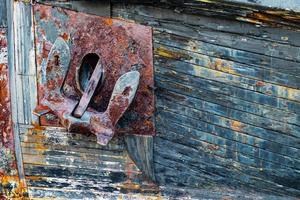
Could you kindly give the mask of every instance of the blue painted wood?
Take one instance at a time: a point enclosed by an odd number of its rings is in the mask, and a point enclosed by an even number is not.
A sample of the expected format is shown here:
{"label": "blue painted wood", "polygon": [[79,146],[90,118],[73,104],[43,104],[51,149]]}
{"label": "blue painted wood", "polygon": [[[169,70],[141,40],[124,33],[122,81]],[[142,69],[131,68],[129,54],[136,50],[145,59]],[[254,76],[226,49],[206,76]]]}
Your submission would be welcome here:
{"label": "blue painted wood", "polygon": [[[262,65],[262,63],[266,56],[259,54],[234,49],[204,42],[163,32],[156,32],[155,37],[155,43],[156,41],[158,50],[169,52],[181,56],[176,57],[177,59],[189,62],[195,64],[225,72],[232,74],[243,76],[266,82],[273,83],[277,85],[281,85],[296,88],[294,89],[300,88],[300,80],[299,74],[300,68],[300,63],[294,62],[294,66],[288,70],[295,73],[291,74],[282,73],[276,69],[283,65],[270,65],[274,69],[271,71]],[[220,66],[222,63],[224,66]],[[169,48],[174,47],[176,48]]]}
{"label": "blue painted wood", "polygon": [[[259,178],[255,176],[251,176],[249,173],[245,173],[245,168],[250,168],[249,166],[235,165],[233,161],[219,157],[211,155],[198,149],[191,148],[187,146],[166,140],[159,137],[155,139],[156,141],[155,153],[158,154],[156,162],[159,163],[163,163],[170,167],[173,171],[172,176],[182,180],[180,182],[184,185],[191,183],[187,179],[189,174],[193,175],[192,170],[198,171],[197,168],[203,168],[207,174],[211,174],[210,173],[218,175],[223,176],[223,180],[219,180],[226,184],[230,184],[230,182],[240,182],[247,183],[247,187],[258,187],[255,189],[263,189],[275,192],[281,192],[273,190],[276,188],[276,183]],[[294,193],[299,195],[299,190],[291,187],[282,185],[282,190],[287,190]],[[185,167],[177,168],[174,164],[169,162],[169,160],[174,161],[177,163],[183,163]],[[172,148],[165,148],[165,151],[160,151],[163,147],[172,146]],[[179,182],[179,180],[171,180],[172,184]],[[161,175],[161,179],[167,178]],[[297,182],[295,188],[299,187]],[[163,157],[160,160],[159,156]],[[169,175],[168,178],[173,177]],[[197,186],[195,183],[192,185]],[[172,156],[170,159],[170,154]],[[168,181],[168,179],[163,181]]]}
{"label": "blue painted wood", "polygon": [[[161,79],[157,80],[157,84],[163,84],[172,85],[172,79],[173,81],[173,86],[166,86],[171,88],[174,92],[175,91],[197,98],[204,99],[209,102],[215,103],[226,107],[257,115],[265,118],[270,119],[277,121],[298,125],[300,117],[298,114],[293,113],[272,107],[268,105],[264,105],[257,103],[230,96],[224,91],[220,92],[216,92],[216,90],[219,86],[213,81],[209,80],[203,80],[203,84],[198,84],[196,88],[192,87],[185,81],[180,81],[177,76],[183,76],[179,74],[176,74],[177,77],[173,78],[175,72],[161,67],[156,69],[157,74],[157,78],[161,77]],[[158,81],[162,79],[166,81]]]}
{"label": "blue painted wood", "polygon": [[[173,122],[175,121],[174,117],[176,117],[180,119],[185,125],[188,128],[202,131],[221,136],[222,137],[227,138],[231,140],[235,140],[235,138],[230,138],[229,132],[225,129],[211,124],[188,117],[179,115],[175,113],[169,113],[163,112],[163,116],[166,118],[171,118],[169,119]],[[267,151],[260,149],[260,150],[252,152],[248,152],[248,154],[252,154],[254,156],[267,160],[271,160],[276,163],[285,165],[290,167],[293,168],[299,169],[299,161],[286,156],[282,156],[279,154],[275,154],[269,151]],[[247,136],[243,136],[243,141],[240,140],[240,142],[249,143],[249,140],[253,139],[252,138],[248,138]],[[254,141],[254,142],[259,143],[259,141],[255,140]],[[286,147],[282,147],[283,150]],[[265,155],[261,155],[261,151],[263,154]],[[259,161],[257,164],[259,165]],[[273,144],[268,144],[271,145]]]}
{"label": "blue painted wood", "polygon": [[[200,110],[192,109],[181,103],[173,99],[171,101],[168,97],[160,96],[161,99],[158,99],[159,106],[164,106],[168,109],[172,109],[171,111],[187,117],[192,117],[191,119],[197,120],[201,123],[208,123],[220,131],[218,132],[210,132],[217,136],[246,144],[270,151],[278,154],[285,155],[290,157],[299,158],[300,152],[298,148],[286,146],[286,145],[281,143],[282,140],[288,139],[292,140],[292,138],[280,138],[280,135],[277,134],[277,140],[271,140],[267,136],[272,133],[265,131],[265,138],[257,137],[257,135],[253,135],[251,131],[240,130],[239,127],[240,125],[242,128],[245,124],[244,123],[236,122],[239,126],[237,126],[233,130],[232,128],[235,123],[232,119],[230,119],[215,115],[211,113]],[[177,105],[178,111],[176,112],[175,106]],[[259,132],[259,128],[255,131]],[[181,124],[186,127],[186,124]],[[204,129],[205,130],[206,125],[205,124]],[[223,128],[231,129],[227,130]],[[256,127],[251,127],[254,129]],[[224,132],[227,134],[222,134]],[[264,129],[261,130],[264,131]]]}
{"label": "blue painted wood", "polygon": [[6,5],[6,1],[4,0],[2,1],[0,1],[0,28],[8,27],[7,26],[7,12],[6,12],[7,10]]}
{"label": "blue painted wood", "polygon": [[[170,9],[156,8],[154,9],[148,6],[129,6],[125,8],[119,5],[114,7],[113,11],[113,15],[116,16],[131,19],[155,27],[156,30],[162,27],[167,27],[162,31],[170,33],[176,33],[176,35],[184,35],[188,38],[193,39],[197,39],[213,37],[220,31],[225,34],[232,34],[232,41],[237,37],[243,36],[244,40],[251,38],[257,39],[260,43],[268,41],[269,42],[273,42],[277,44],[287,44],[300,47],[299,34],[297,30],[277,28],[266,26],[260,26],[259,28],[249,23],[234,23],[226,18],[206,16],[204,12],[203,15],[191,15],[188,13],[183,13],[173,12],[175,11]],[[198,36],[193,37],[195,31],[192,29],[186,32],[183,31],[177,32],[187,25],[197,26],[202,29]],[[211,40],[207,40],[207,42],[219,45],[223,42],[212,39]],[[216,32],[211,34],[201,34],[208,30]],[[259,47],[258,51],[262,51]]]}
{"label": "blue painted wood", "polygon": [[[197,137],[193,137],[195,132],[186,134],[191,138],[183,137],[180,133],[181,129],[179,128],[177,132],[168,131],[168,134],[164,134],[165,131],[170,129],[166,126],[162,125],[163,126],[159,126],[159,137],[167,140],[187,146],[193,147],[194,148],[205,152],[209,155],[213,155],[224,158],[233,160],[235,162],[239,165],[241,165],[245,167],[250,166],[251,171],[249,169],[250,174],[255,175],[259,172],[261,174],[266,178],[269,176],[273,176],[275,179],[274,173],[278,176],[286,176],[286,172],[296,180],[300,177],[300,172],[288,167],[274,163],[261,159],[247,155],[248,154],[239,153],[239,149],[235,148],[235,147],[230,145],[230,141],[227,140],[226,146],[219,145],[201,140],[197,139]],[[259,163],[259,166],[255,166],[255,162]],[[248,163],[254,161],[254,165]],[[206,134],[203,132],[198,132],[201,134]],[[237,147],[239,147],[238,142]],[[274,166],[276,169],[275,171]],[[174,125],[174,123],[171,124]],[[215,138],[211,137],[213,139]]]}
{"label": "blue painted wood", "polygon": [[[246,100],[248,101],[266,105],[298,114],[300,114],[300,102],[296,101],[293,101],[281,98],[277,98],[277,96],[271,96],[272,92],[270,89],[270,95],[257,92],[253,91],[250,86],[248,86],[242,82],[233,78],[232,76],[225,73],[219,73],[215,71],[207,70],[205,68],[180,61],[172,59],[159,58],[156,62],[156,64],[167,69],[175,71],[174,76],[180,77],[181,76],[184,81],[194,87],[199,87],[203,86],[215,92],[228,95]],[[210,88],[206,85],[208,81],[208,80],[216,86]]]}
{"label": "blue painted wood", "polygon": [[[206,102],[204,97],[200,97],[204,101],[199,101],[198,104],[194,104],[193,106],[197,106],[199,108],[204,108],[215,114],[231,118],[245,123],[275,131],[282,135],[290,135],[296,137],[295,140],[296,142],[299,138],[299,131],[298,131],[300,127],[295,125],[285,123],[271,120],[263,117],[258,116],[236,110],[231,109],[227,107],[216,104],[210,102]],[[193,84],[194,83],[188,82],[188,86],[182,85],[176,83],[174,87],[173,85],[172,91],[181,91],[178,93],[184,93],[191,96],[195,93],[194,96],[199,97],[196,90],[191,89]],[[155,80],[159,80],[163,83],[166,83],[172,85],[176,81],[181,83],[179,78],[175,79],[163,77],[165,78],[164,82],[158,74]],[[221,92],[221,89],[217,90]]]}

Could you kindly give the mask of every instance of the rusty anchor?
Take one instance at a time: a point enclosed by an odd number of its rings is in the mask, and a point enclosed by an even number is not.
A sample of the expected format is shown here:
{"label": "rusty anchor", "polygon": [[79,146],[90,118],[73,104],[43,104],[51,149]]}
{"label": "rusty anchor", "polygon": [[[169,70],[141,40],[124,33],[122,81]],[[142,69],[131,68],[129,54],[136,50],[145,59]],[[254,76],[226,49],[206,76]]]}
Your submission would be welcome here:
{"label": "rusty anchor", "polygon": [[99,112],[88,106],[95,92],[97,85],[101,83],[104,79],[104,71],[100,59],[98,62],[92,74],[79,102],[65,95],[63,90],[63,86],[67,76],[71,57],[69,47],[62,37],[58,37],[52,47],[48,56],[46,68],[46,83],[43,87],[44,93],[39,105],[33,112],[39,116],[51,111],[58,116],[62,125],[69,131],[84,132],[91,132],[97,136],[97,143],[106,146],[115,134],[115,127],[118,121],[125,112],[133,100],[139,84],[140,74],[138,71],[130,71],[120,76],[116,82],[108,105],[106,111],[102,112]]}

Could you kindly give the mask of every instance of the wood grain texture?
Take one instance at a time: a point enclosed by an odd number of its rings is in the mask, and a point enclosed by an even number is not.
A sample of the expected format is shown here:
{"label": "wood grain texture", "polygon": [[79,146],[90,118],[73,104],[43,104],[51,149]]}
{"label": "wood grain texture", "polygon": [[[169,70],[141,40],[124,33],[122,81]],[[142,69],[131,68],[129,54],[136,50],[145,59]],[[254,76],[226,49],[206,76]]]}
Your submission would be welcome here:
{"label": "wood grain texture", "polygon": [[39,0],[35,1],[37,2],[50,5],[57,6],[65,8],[74,10],[80,12],[89,13],[87,14],[92,14],[100,16],[111,16],[111,10],[110,1],[108,0],[102,0],[101,2],[97,1],[75,0],[77,1],[62,1],[44,0]]}
{"label": "wood grain texture", "polygon": [[[206,198],[217,199],[229,197],[239,199],[280,198],[252,192],[248,189],[282,196],[284,200],[291,196],[300,197],[300,84],[300,45],[298,16],[286,11],[281,12],[265,8],[259,10],[251,6],[239,7],[239,5],[216,1],[168,1],[162,4],[150,0],[149,4],[139,5],[112,4],[112,16],[128,19],[153,27],[154,56],[156,93],[156,125],[158,136],[153,138],[116,138],[106,147],[97,146],[95,137],[82,134],[68,133],[63,129],[58,128],[30,127],[20,124],[21,140],[25,172],[29,187],[29,193],[32,198],[53,198],[58,197],[70,199],[94,198],[127,199],[181,199],[188,198],[201,199]],[[157,194],[157,189],[144,183],[139,169],[147,169],[150,177],[155,177],[161,191]],[[153,154],[154,170],[150,169],[151,164],[140,162],[145,158]],[[49,3],[73,9],[72,2],[55,2]],[[28,119],[26,114],[20,118],[22,124],[26,124]],[[223,189],[224,185],[228,187],[239,188],[238,190]],[[129,158],[127,151],[133,155]],[[150,148],[154,145],[153,153]]]}
{"label": "wood grain texture", "polygon": [[139,169],[144,173],[147,179],[149,179],[154,182],[156,181],[153,163],[153,147],[154,149],[153,142],[153,136],[139,136],[133,135],[131,136],[126,136],[125,138],[126,148],[129,154],[129,155],[136,164]]}
{"label": "wood grain texture", "polygon": [[[184,186],[203,187],[215,183],[254,188],[258,190],[279,194],[300,195],[299,174],[300,165],[299,158],[299,136],[300,131],[299,110],[300,102],[298,98],[300,77],[299,48],[299,38],[291,36],[298,34],[295,29],[282,29],[267,27],[256,27],[250,24],[217,17],[211,17],[206,13],[195,12],[190,15],[171,4],[169,9],[147,6],[118,4],[113,6],[113,16],[130,19],[154,27],[155,76],[157,103],[157,112],[156,123],[158,135],[154,140],[154,154],[155,172],[159,183],[176,186]],[[189,6],[189,10],[198,8]]]}
{"label": "wood grain texture", "polygon": [[14,61],[15,69],[15,78],[16,92],[18,115],[18,123],[25,124],[38,123],[38,118],[32,113],[37,103],[37,87],[35,55],[34,38],[34,34],[32,20],[32,9],[31,5],[20,2],[13,3],[13,17],[14,45],[15,63]]}
{"label": "wood grain texture", "polygon": [[[149,137],[146,141],[142,136],[127,138],[115,138],[108,146],[104,147],[96,144],[96,138],[92,135],[77,134],[65,132],[63,128],[53,128],[33,127],[22,125],[20,127],[22,148],[23,152],[25,173],[28,186],[29,196],[32,199],[96,199],[147,199],[151,200],[172,199],[201,199],[210,198],[214,199],[225,198],[228,196],[241,199],[272,198],[283,199],[283,197],[256,192],[252,190],[238,190],[228,186],[224,187],[206,184],[205,188],[199,189],[185,188],[181,185],[175,186],[162,186],[159,191],[152,186],[144,183],[140,171],[129,157],[125,146],[134,142],[136,147],[140,149],[147,143],[150,147],[153,139]],[[183,170],[187,169],[184,163],[168,161],[160,164],[174,166],[181,166]],[[182,180],[183,184],[186,179],[197,181],[200,175],[198,172],[193,179],[191,177],[192,173],[187,175]],[[158,179],[167,178],[173,180],[172,175],[167,172],[164,176]],[[157,163],[156,170],[160,173],[162,173],[161,165]],[[156,162],[160,161],[161,154],[157,156]],[[214,178],[216,176],[208,175],[202,175],[206,177]],[[250,172],[255,173],[255,168],[251,168]],[[157,146],[162,142],[156,141]],[[195,166],[194,169],[200,170],[201,169]],[[145,165],[143,162],[136,165]],[[164,155],[168,153],[168,148]]]}
{"label": "wood grain texture", "polygon": [[0,28],[8,27],[7,26],[7,17],[6,6],[6,2],[7,1],[3,0],[1,1],[0,2]]}

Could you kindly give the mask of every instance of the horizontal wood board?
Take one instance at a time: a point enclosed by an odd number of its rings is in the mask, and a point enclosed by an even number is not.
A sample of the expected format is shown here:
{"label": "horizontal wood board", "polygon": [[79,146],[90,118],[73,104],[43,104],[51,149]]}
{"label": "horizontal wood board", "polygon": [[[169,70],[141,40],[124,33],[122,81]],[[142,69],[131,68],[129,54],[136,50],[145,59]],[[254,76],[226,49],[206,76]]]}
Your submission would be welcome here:
{"label": "horizontal wood board", "polygon": [[[114,4],[112,8],[112,16],[124,18],[154,27],[154,47],[155,57],[154,61],[157,99],[156,104],[157,112],[156,123],[158,135],[154,140],[154,157],[156,177],[160,183],[177,186],[203,187],[215,183],[251,188],[277,194],[300,196],[300,164],[299,160],[300,144],[300,98],[299,82],[300,84],[299,38],[288,36],[298,34],[298,31],[280,28],[258,27],[252,24],[215,17],[210,17],[198,15],[191,15],[175,10],[149,6]],[[283,41],[284,37],[288,38],[288,43]]]}
{"label": "horizontal wood board", "polygon": [[[29,199],[125,199],[132,200],[136,199],[141,200],[182,199],[220,199],[224,198],[243,199],[260,199],[265,198],[288,199],[294,200],[293,197],[284,197],[276,195],[259,192],[249,189],[237,189],[233,187],[206,184],[200,188],[193,188],[189,187],[161,185],[159,189],[152,186],[144,182],[140,171],[129,157],[124,145],[124,138],[114,139],[106,148],[96,144],[96,138],[92,135],[88,135],[69,133],[61,128],[51,128],[31,127],[20,125],[20,136],[24,162],[25,173],[28,189]],[[181,165],[176,163],[171,166]],[[157,170],[162,169],[157,166]],[[168,172],[163,176],[168,176]]]}

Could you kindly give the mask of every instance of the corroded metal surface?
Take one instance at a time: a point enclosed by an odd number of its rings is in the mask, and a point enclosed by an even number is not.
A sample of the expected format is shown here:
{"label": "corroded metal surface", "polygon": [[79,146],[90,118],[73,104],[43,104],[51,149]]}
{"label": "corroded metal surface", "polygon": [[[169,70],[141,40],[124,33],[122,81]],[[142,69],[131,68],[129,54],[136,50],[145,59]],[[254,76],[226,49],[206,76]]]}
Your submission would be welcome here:
{"label": "corroded metal surface", "polygon": [[[88,92],[90,97],[92,97],[97,86],[96,86],[102,76],[102,75],[98,73],[102,71],[98,60],[98,63],[89,81],[89,83],[79,103],[74,98],[68,97],[62,91],[64,82],[68,78],[67,73],[70,61],[70,54],[68,46],[60,36],[55,42],[52,47],[47,60],[46,75],[46,83],[42,85],[44,94],[40,102],[40,106],[43,110],[48,107],[59,118],[62,125],[68,129],[68,131],[85,132],[89,132],[94,133],[97,137],[97,142],[103,145],[107,145],[114,135],[115,133],[115,127],[120,118],[121,118],[132,102],[137,90],[140,78],[140,73],[137,71],[131,71],[124,74],[117,80],[110,98],[109,103],[105,112],[98,112],[94,109],[90,108],[86,110],[91,98],[87,98]],[[75,114],[79,105],[83,112]],[[35,113],[42,113],[38,111]]]}
{"label": "corroded metal surface", "polygon": [[87,86],[81,98],[79,103],[74,111],[73,115],[76,117],[82,117],[82,116],[87,108],[89,103],[91,100],[93,96],[96,89],[97,89],[97,85],[101,85],[104,80],[104,73],[103,68],[101,64],[101,61],[98,60],[98,62],[90,78]]}
{"label": "corroded metal surface", "polygon": [[[86,86],[89,79],[82,80],[86,76],[81,76],[80,72],[81,62],[84,56],[89,53],[93,53],[99,56],[105,73],[105,79],[101,88],[97,88],[94,96],[89,106],[96,111],[103,112],[108,108],[112,92],[115,84],[117,80],[121,75],[133,70],[138,70],[141,76],[140,82],[135,99],[130,107],[118,124],[117,133],[126,133],[144,135],[154,135],[153,115],[154,111],[153,76],[152,43],[152,33],[151,28],[121,20],[105,18],[61,9],[38,4],[34,6],[34,12],[36,29],[37,62],[40,75],[38,88],[39,92],[39,102],[46,96],[45,84],[51,87],[47,81],[47,66],[46,62],[50,49],[57,37],[62,37],[69,45],[71,53],[71,59],[67,76],[63,89],[64,94],[75,102],[79,101],[82,95],[82,90],[79,86],[82,81]],[[42,125],[58,125],[57,118],[50,114],[40,119]],[[90,73],[94,69],[86,67],[85,69]],[[100,121],[96,117],[94,121]]]}
{"label": "corroded metal surface", "polygon": [[19,198],[24,196],[25,192],[25,186],[24,182],[20,181],[18,176],[17,165],[15,155],[13,134],[11,116],[11,107],[9,86],[7,52],[6,29],[0,29],[0,199],[4,199]]}

